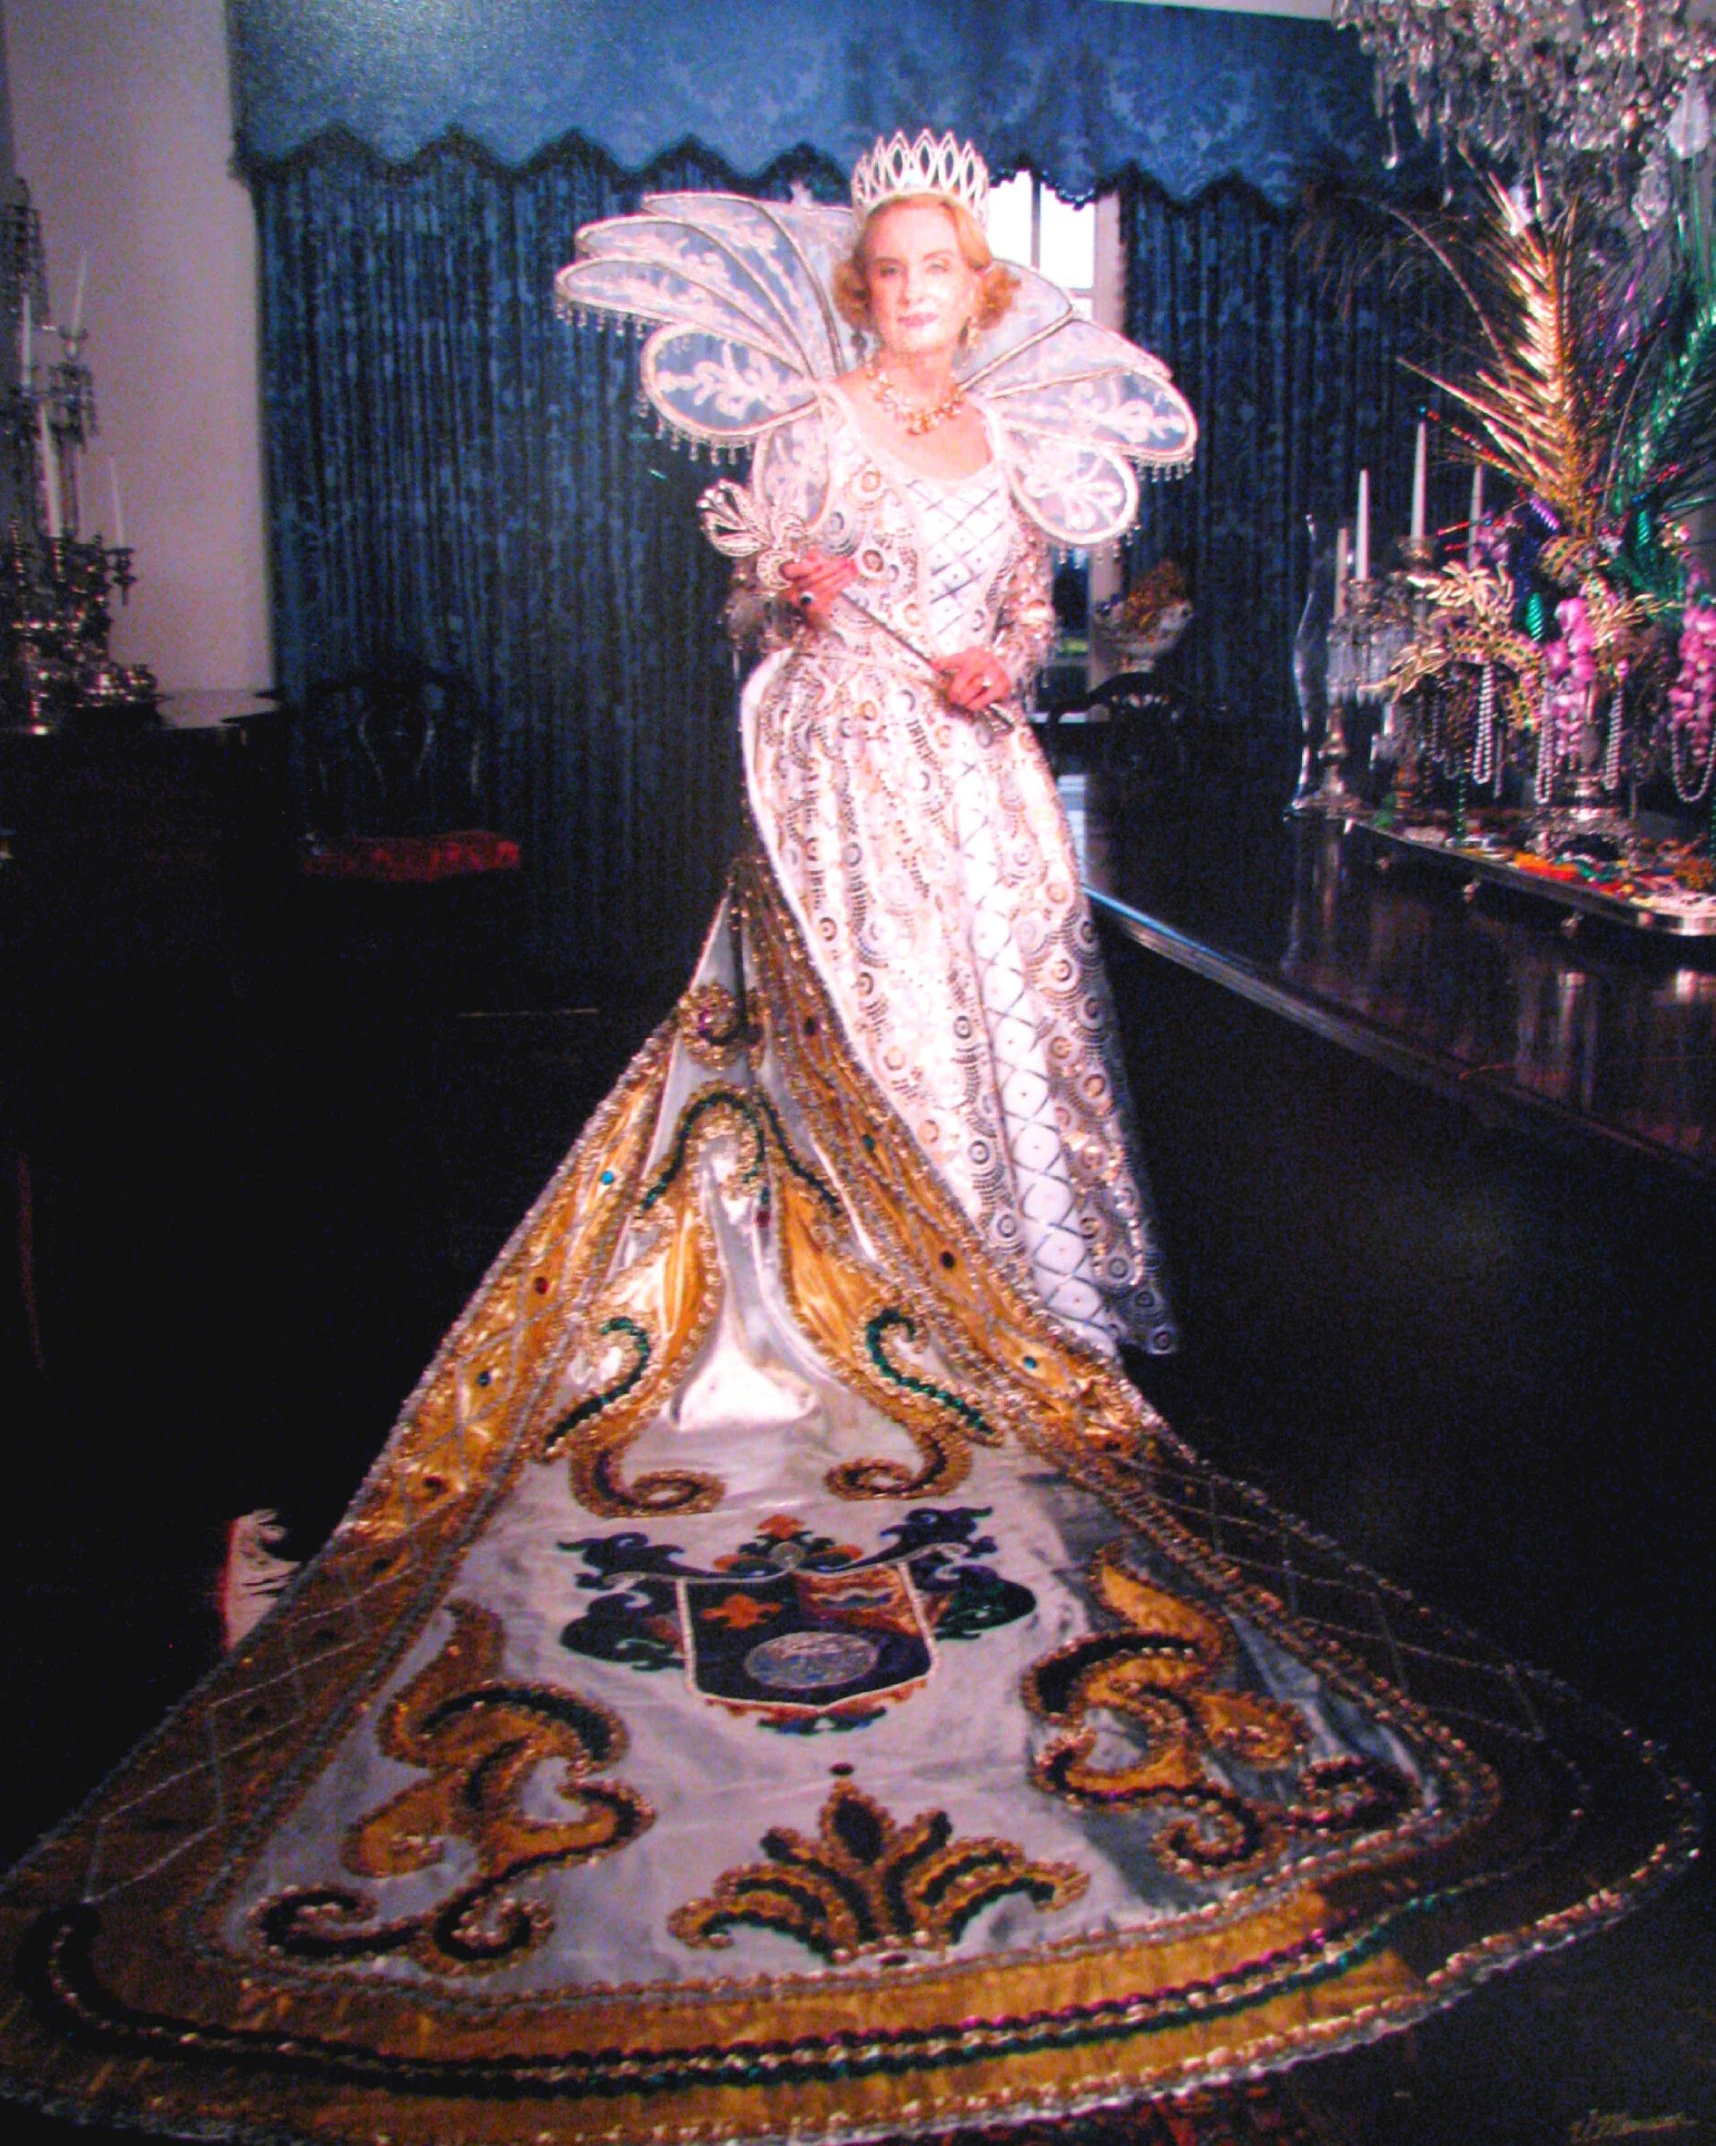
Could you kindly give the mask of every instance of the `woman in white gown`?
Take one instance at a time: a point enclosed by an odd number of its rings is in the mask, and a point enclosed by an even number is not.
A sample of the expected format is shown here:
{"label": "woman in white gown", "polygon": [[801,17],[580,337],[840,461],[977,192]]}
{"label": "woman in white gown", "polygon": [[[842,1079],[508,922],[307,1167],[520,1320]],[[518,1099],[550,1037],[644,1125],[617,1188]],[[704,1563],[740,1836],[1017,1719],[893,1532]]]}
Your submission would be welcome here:
{"label": "woman in white gown", "polygon": [[450,2144],[871,2137],[1059,2113],[1244,2075],[1416,2018],[1493,1968],[1602,1922],[1686,1854],[1691,1822],[1679,1784],[1556,1688],[1453,1634],[1181,1449],[1117,1370],[1115,1337],[1169,1339],[1067,833],[1020,698],[1046,643],[1043,544],[1099,542],[1130,519],[1134,464],[1184,465],[1194,428],[1161,368],[1028,277],[1006,311],[959,211],[981,207],[982,164],[953,140],[879,143],[854,180],[865,218],[856,268],[840,281],[878,340],[867,371],[829,297],[860,229],[844,211],[664,196],[585,236],[562,297],[653,323],[643,377],[657,409],[694,439],[755,450],[749,488],[717,485],[704,507],[771,646],[744,694],[745,759],[754,825],[697,973],[493,1267],[417,1390],[352,1509],[273,1614],[0,1890],[0,2079],[12,2092],[177,2133]]}
{"label": "woman in white gown", "polygon": [[[1102,1348],[1118,1333],[1159,1351],[1173,1340],[1123,1129],[1122,1088],[1089,917],[1059,799],[1022,713],[1054,631],[1046,535],[1014,496],[1004,433],[954,378],[955,358],[1005,319],[1015,290],[963,204],[910,195],[874,206],[836,289],[878,347],[868,364],[820,387],[815,405],[769,437],[755,474],[758,497],[816,548],[781,569],[804,611],[795,640],[760,667],[745,694],[744,741],[751,810],[764,852],[863,1066],[978,1229],[988,1254],[1072,1333]],[[1195,431],[1165,383],[1151,383],[1171,428],[1153,449],[1160,467],[1189,459]]]}

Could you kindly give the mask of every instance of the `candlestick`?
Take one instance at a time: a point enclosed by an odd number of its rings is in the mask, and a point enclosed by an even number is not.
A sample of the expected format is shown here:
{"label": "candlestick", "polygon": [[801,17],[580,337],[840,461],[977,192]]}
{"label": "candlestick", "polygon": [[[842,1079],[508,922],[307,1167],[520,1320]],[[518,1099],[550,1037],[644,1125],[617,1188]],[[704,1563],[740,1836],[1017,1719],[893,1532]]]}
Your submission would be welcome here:
{"label": "candlestick", "polygon": [[45,403],[38,408],[39,434],[43,469],[47,530],[50,541],[58,541],[64,534],[59,470],[47,407]]}
{"label": "candlestick", "polygon": [[1484,465],[1478,462],[1473,468],[1469,514],[1469,527],[1467,553],[1467,565],[1474,569],[1478,563],[1478,534],[1483,515],[1484,497]]}
{"label": "candlestick", "polygon": [[120,482],[116,459],[110,456],[109,461],[111,495],[114,521],[114,531],[113,542],[115,547],[122,550],[126,548],[125,523]]}
{"label": "candlestick", "polygon": [[1353,576],[1355,583],[1368,583],[1370,576],[1370,477],[1368,469],[1361,469],[1359,476],[1356,528],[1355,562]]}
{"label": "candlestick", "polygon": [[1420,417],[1416,431],[1410,526],[1410,542],[1415,546],[1422,544],[1426,535],[1427,457],[1427,422]]}
{"label": "candlestick", "polygon": [[1332,615],[1336,621],[1345,616],[1347,571],[1349,552],[1349,528],[1342,524],[1337,531],[1335,549],[1334,572],[1334,591]]}

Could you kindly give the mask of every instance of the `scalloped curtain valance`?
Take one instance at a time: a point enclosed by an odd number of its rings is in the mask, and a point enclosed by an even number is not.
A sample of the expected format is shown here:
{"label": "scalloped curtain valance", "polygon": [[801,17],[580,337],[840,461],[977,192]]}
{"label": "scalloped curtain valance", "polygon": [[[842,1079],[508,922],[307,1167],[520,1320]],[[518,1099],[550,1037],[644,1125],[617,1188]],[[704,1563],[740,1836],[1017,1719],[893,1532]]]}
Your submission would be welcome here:
{"label": "scalloped curtain valance", "polygon": [[348,133],[388,162],[406,161],[449,132],[474,140],[503,165],[519,167],[574,134],[631,171],[688,142],[747,176],[806,147],[846,170],[878,133],[928,125],[974,137],[997,173],[1028,164],[1066,199],[1085,199],[1128,166],[1182,200],[1235,175],[1284,204],[1303,165],[1332,153],[1364,161],[1376,146],[1369,69],[1354,39],[1317,22],[1112,0],[680,0],[661,8],[635,0],[231,0],[240,151],[250,164],[279,162],[332,129]]}

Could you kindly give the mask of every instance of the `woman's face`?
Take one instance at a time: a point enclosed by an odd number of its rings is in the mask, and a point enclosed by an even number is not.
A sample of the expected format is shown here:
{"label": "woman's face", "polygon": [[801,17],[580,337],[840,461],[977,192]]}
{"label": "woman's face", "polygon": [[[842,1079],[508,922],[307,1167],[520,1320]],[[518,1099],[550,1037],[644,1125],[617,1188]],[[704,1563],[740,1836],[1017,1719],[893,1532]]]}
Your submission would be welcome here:
{"label": "woman's face", "polygon": [[900,203],[880,210],[868,226],[865,244],[866,284],[872,321],[885,353],[917,359],[953,348],[978,305],[979,279],[962,254],[952,216],[936,203]]}

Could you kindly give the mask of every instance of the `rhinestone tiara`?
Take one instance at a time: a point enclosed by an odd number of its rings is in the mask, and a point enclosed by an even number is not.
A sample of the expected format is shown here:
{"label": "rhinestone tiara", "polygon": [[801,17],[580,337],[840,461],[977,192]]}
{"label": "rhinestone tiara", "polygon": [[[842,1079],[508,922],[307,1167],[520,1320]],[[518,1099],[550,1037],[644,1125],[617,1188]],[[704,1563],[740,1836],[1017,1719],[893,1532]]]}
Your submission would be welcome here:
{"label": "rhinestone tiara", "polygon": [[890,200],[921,194],[938,195],[962,204],[981,224],[988,195],[988,167],[971,142],[961,144],[952,131],[938,138],[925,128],[913,142],[900,130],[890,139],[881,137],[854,167],[851,183],[851,202],[862,219]]}

